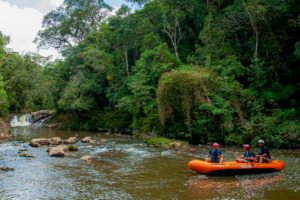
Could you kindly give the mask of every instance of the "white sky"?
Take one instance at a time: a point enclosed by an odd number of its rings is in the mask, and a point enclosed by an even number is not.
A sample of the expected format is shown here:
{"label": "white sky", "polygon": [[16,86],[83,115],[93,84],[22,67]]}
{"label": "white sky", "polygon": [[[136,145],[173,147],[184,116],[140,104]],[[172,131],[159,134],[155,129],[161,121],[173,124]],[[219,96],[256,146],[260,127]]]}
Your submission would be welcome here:
{"label": "white sky", "polygon": [[[42,29],[41,26],[43,16],[63,3],[63,0],[0,0],[0,31],[5,35],[10,36],[11,42],[7,47],[21,53],[30,51],[33,52],[37,52],[37,45],[33,43],[33,41],[38,31]],[[40,50],[39,53],[44,56],[52,55],[56,58],[61,58],[60,54],[56,49],[52,48],[47,50]],[[125,0],[107,0],[105,1],[116,9],[120,8],[123,3],[126,3]]]}

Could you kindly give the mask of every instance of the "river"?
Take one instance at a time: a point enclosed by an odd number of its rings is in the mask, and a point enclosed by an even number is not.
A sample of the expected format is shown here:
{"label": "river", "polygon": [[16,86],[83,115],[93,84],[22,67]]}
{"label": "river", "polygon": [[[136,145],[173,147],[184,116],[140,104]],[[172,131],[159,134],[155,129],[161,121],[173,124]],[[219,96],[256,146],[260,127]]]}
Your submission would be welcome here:
{"label": "river", "polygon": [[[271,150],[272,159],[280,159],[286,164],[283,171],[275,173],[255,175],[220,176],[208,176],[195,173],[188,168],[188,161],[197,158],[204,159],[208,151],[208,147],[198,147],[196,152],[182,153],[156,148],[147,147],[141,139],[127,138],[120,138],[113,136],[107,136],[102,133],[93,132],[53,130],[44,128],[24,127],[16,127],[11,129],[14,137],[0,144],[0,167],[13,167],[14,171],[0,172],[0,199],[273,199],[277,200],[288,199],[300,199],[300,150]],[[45,138],[60,137],[64,139],[77,135],[79,140],[87,135],[97,140],[104,139],[109,141],[103,145],[99,144],[90,149],[84,144],[78,143],[79,152],[67,153],[65,157],[60,158],[48,156],[47,147],[33,148],[27,146],[32,138]],[[236,155],[242,154],[243,150],[238,148],[228,148],[222,147],[225,160],[233,160]],[[28,153],[32,154],[38,157],[29,159],[18,156],[18,149],[24,147],[14,146],[15,142],[29,149]],[[94,162],[84,162],[79,159],[83,156],[94,156],[101,157],[102,161]],[[124,152],[109,152],[110,148],[122,148]],[[252,149],[255,153],[258,149]]]}

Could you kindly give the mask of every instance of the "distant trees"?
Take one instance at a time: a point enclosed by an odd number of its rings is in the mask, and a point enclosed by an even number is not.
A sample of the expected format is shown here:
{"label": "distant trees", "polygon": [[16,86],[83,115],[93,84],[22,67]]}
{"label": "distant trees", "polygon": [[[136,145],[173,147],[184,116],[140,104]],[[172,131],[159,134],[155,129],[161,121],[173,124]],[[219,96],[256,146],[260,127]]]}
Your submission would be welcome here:
{"label": "distant trees", "polygon": [[71,47],[79,42],[83,40],[86,35],[98,30],[100,24],[107,19],[108,13],[112,8],[108,5],[102,0],[64,0],[63,4],[55,10],[52,11],[45,15],[42,24],[43,30],[39,31],[33,42],[37,43],[39,48],[46,48],[53,47],[59,49],[63,47]]}

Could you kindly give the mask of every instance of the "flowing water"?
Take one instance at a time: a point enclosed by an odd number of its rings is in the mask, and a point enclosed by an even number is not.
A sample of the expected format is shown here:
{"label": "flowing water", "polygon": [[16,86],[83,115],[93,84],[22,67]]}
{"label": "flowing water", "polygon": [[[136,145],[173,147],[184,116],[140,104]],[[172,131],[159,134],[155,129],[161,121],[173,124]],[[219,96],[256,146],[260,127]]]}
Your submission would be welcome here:
{"label": "flowing water", "polygon": [[[211,176],[198,174],[190,170],[187,165],[190,160],[197,158],[204,159],[208,151],[208,147],[198,147],[196,152],[182,153],[165,149],[147,147],[142,140],[130,138],[120,138],[113,136],[107,136],[102,133],[92,132],[61,131],[43,128],[25,127],[12,128],[13,138],[0,144],[0,167],[13,167],[14,171],[0,172],[0,199],[279,199],[300,199],[300,150],[271,150],[272,158],[284,161],[286,166],[282,172],[256,175],[221,176]],[[28,146],[30,140],[34,138],[45,138],[60,137],[64,139],[74,136],[78,133],[78,139],[89,136],[96,140],[107,139],[108,143],[95,145],[91,148],[82,143],[78,143],[79,151],[66,154],[64,158],[49,157],[46,151],[48,147],[32,148]],[[233,160],[235,156],[242,153],[242,148],[223,148],[222,149],[225,160]],[[18,156],[18,150],[24,146],[29,149],[27,153],[34,154],[36,158],[26,158]],[[102,161],[94,162],[84,162],[79,159],[83,156],[94,156],[101,157]],[[124,150],[117,152],[111,152],[110,148],[119,148]],[[15,147],[15,143],[22,145]],[[252,149],[255,153],[258,149]]]}

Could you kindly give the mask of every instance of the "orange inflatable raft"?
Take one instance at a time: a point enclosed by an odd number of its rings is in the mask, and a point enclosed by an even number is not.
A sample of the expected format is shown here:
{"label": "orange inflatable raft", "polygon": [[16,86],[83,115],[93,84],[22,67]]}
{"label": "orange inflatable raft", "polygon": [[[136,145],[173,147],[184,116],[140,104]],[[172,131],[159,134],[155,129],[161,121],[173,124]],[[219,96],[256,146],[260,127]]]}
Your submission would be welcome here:
{"label": "orange inflatable raft", "polygon": [[235,161],[223,162],[223,164],[206,162],[199,160],[192,160],[194,161],[190,161],[188,165],[190,169],[196,172],[206,174],[246,174],[261,173],[265,173],[277,171],[281,171],[284,167],[284,163],[283,162],[279,160],[275,160],[270,163],[236,163]]}

